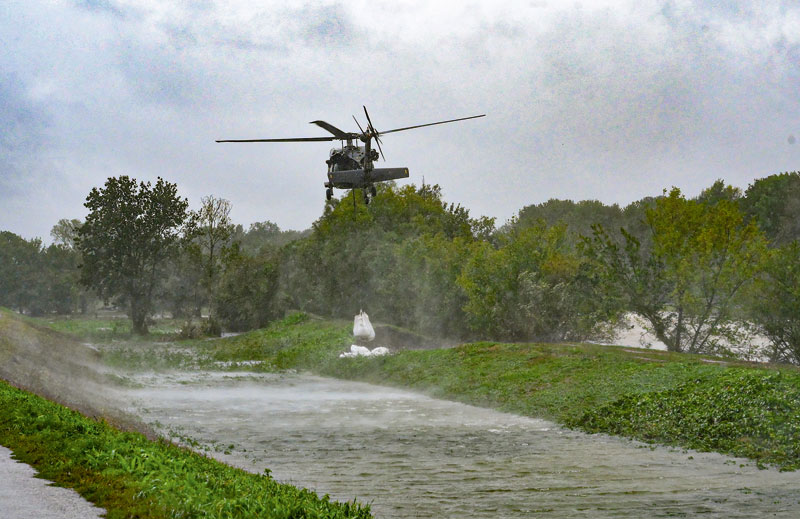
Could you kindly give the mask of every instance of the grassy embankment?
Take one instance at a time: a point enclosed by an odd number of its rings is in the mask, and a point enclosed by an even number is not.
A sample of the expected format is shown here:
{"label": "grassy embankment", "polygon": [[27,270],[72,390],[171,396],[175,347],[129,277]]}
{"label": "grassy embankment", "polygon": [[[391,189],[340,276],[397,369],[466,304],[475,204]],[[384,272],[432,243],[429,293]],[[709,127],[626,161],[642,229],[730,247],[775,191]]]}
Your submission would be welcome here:
{"label": "grassy embankment", "polygon": [[[0,443],[12,450],[17,458],[35,467],[43,477],[64,486],[73,488],[90,501],[107,510],[109,518],[255,517],[284,518],[370,518],[369,508],[356,503],[334,503],[309,491],[275,482],[268,474],[251,474],[162,441],[150,441],[143,434],[121,431],[104,422],[85,417],[79,413],[0,381]],[[18,355],[25,355],[28,348],[46,348],[79,351],[82,346],[66,337],[55,335],[25,324],[8,312],[0,311],[0,367],[12,370]],[[19,346],[20,328],[24,329],[24,345]]]}
{"label": "grassy embankment", "polygon": [[349,325],[306,319],[296,316],[261,330],[227,339],[197,343],[204,357],[218,361],[262,360],[262,369],[304,369],[325,375],[415,389],[439,397],[552,420],[583,431],[616,434],[649,442],[745,457],[786,470],[800,469],[800,371],[792,367],[759,365],[723,361],[702,356],[586,344],[503,344],[487,342],[468,344],[452,349],[401,351],[387,357],[339,359],[338,354],[347,349],[351,340]]}

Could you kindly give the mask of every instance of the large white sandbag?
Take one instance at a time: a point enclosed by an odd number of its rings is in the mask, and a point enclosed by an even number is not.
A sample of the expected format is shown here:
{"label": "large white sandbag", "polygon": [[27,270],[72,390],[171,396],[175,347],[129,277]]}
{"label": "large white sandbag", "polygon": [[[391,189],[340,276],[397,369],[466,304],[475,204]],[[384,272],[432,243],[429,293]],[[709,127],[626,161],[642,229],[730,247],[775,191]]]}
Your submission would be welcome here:
{"label": "large white sandbag", "polygon": [[355,356],[369,356],[371,351],[367,348],[362,346],[356,345],[351,345],[351,353]]}
{"label": "large white sandbag", "polygon": [[344,352],[339,355],[340,358],[353,358],[361,356],[381,356],[386,355],[390,353],[389,349],[385,347],[376,347],[375,349],[371,350],[365,347],[357,345],[351,345],[350,352]]}
{"label": "large white sandbag", "polygon": [[353,334],[356,338],[368,341],[372,341],[375,337],[375,333],[367,314],[361,310],[354,318]]}

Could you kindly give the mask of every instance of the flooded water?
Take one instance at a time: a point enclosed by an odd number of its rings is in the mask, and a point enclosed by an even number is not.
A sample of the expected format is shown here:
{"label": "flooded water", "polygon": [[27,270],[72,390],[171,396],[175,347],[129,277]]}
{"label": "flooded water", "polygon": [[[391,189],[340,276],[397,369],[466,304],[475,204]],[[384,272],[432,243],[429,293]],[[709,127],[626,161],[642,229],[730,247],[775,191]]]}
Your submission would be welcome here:
{"label": "flooded water", "polygon": [[434,399],[401,390],[302,375],[239,375],[205,373],[197,375],[154,375],[141,379],[149,388],[130,390],[134,411],[166,433],[184,435],[198,441],[220,459],[258,473],[269,467],[276,479],[315,490],[338,500],[357,499],[371,504],[375,516],[385,518],[461,517],[696,517],[800,517],[800,474],[761,470],[742,460],[716,455],[647,446],[621,439],[564,430],[552,423]]}

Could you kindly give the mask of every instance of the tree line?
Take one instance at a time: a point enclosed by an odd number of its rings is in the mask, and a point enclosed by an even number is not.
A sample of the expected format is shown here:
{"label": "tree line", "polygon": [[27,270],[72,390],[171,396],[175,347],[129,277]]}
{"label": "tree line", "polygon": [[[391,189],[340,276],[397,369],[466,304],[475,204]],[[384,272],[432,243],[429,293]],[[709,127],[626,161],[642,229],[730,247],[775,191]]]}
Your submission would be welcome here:
{"label": "tree line", "polygon": [[0,235],[0,304],[33,314],[84,312],[97,300],[112,302],[127,310],[136,333],[146,333],[149,316],[163,311],[179,318],[200,318],[205,333],[258,328],[294,309],[327,316],[349,318],[363,308],[380,321],[440,337],[523,341],[578,341],[612,332],[625,314],[636,313],[671,351],[735,355],[754,331],[770,339],[764,354],[774,361],[800,363],[800,173],[792,171],[755,180],[744,192],[718,181],[692,199],[675,188],[621,207],[594,201],[551,200],[521,209],[516,217],[498,228],[492,218],[472,217],[466,207],[445,203],[439,186],[381,184],[373,204],[367,206],[346,196],[326,202],[321,215],[306,232],[282,231],[272,222],[254,223],[247,230],[230,222],[230,202],[213,196],[202,198],[200,209],[192,212],[173,184],[158,178],[154,185],[124,176],[112,178],[88,195],[86,221],[62,220],[52,229],[53,244],[45,248],[40,240],[26,240],[6,231]]}

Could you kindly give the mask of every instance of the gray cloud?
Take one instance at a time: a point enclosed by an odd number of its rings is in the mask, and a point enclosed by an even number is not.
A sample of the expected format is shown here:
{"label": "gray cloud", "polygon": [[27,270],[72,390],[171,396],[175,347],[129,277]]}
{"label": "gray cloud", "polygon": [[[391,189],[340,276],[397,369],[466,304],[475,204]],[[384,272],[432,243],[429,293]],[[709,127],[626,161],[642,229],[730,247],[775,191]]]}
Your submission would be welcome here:
{"label": "gray cloud", "polygon": [[110,14],[117,17],[122,18],[126,18],[126,9],[122,7],[116,2],[109,0],[73,0],[74,4],[78,7],[94,12],[106,14]]}
{"label": "gray cloud", "polygon": [[342,4],[338,3],[326,5],[319,5],[310,3],[292,12],[290,16],[296,19],[300,24],[298,32],[306,44],[316,47],[345,46],[350,46],[360,33],[347,14],[347,8]]}
{"label": "gray cloud", "polygon": [[23,84],[14,75],[0,74],[0,201],[17,195],[25,189],[27,169],[30,157],[36,154],[46,143],[45,131],[48,123],[48,117],[36,104],[26,99]]}

